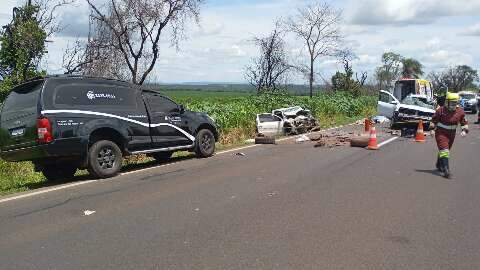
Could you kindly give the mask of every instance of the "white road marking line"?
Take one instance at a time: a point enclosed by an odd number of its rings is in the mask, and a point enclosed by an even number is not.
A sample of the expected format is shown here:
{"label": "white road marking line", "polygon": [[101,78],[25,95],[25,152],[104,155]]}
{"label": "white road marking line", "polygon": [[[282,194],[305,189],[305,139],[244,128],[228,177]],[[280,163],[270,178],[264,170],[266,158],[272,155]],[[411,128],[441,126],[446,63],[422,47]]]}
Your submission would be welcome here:
{"label": "white road marking line", "polygon": [[216,155],[220,155],[232,152],[239,151],[245,149],[251,148],[259,146],[260,145],[255,144],[254,145],[244,146],[245,147],[236,148],[228,150],[221,151],[217,153],[216,154]]}
{"label": "white road marking line", "polygon": [[65,185],[61,186],[34,192],[29,193],[17,196],[5,198],[6,199],[0,199],[0,203],[2,203],[14,200],[25,198],[42,194],[58,190],[66,189],[69,188],[82,185],[97,182],[100,180],[89,180],[91,181],[86,181],[75,183]]}
{"label": "white road marking line", "polygon": [[400,138],[398,137],[394,137],[392,138],[391,138],[379,144],[378,143],[378,147],[381,147],[398,139]]}
{"label": "white road marking line", "polygon": [[[26,198],[55,191],[61,190],[83,185],[98,182],[101,180],[90,180],[88,181],[84,181],[55,187],[39,191],[32,191],[31,193],[0,199],[0,203],[3,203],[24,198]],[[126,172],[119,174],[121,176],[133,174],[164,167],[171,166],[180,162],[173,162],[143,169]],[[216,155],[221,155],[250,148],[261,146],[256,144],[232,149],[218,152]],[[321,130],[317,132],[313,132],[312,134],[338,129],[343,127],[356,125],[356,123],[354,123],[344,126],[339,126],[324,130]],[[295,139],[305,134],[297,135],[277,140],[278,142]],[[114,179],[103,179],[102,182],[106,182]]]}

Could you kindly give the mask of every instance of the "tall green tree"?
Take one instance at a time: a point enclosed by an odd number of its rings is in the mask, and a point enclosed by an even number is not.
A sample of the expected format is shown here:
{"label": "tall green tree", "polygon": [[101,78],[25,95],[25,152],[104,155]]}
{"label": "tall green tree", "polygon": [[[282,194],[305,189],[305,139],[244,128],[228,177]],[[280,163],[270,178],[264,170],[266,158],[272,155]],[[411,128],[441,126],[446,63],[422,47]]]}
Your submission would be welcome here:
{"label": "tall green tree", "polygon": [[380,89],[387,89],[393,87],[393,82],[399,78],[401,74],[402,68],[402,63],[403,57],[399,54],[392,52],[387,52],[382,55],[382,65],[376,69],[376,78],[379,84]]}
{"label": "tall green tree", "polygon": [[411,58],[402,59],[403,70],[402,73],[403,77],[408,78],[414,78],[418,79],[419,78],[424,74],[423,70],[423,66],[418,60]]}
{"label": "tall green tree", "polygon": [[20,83],[38,75],[38,66],[42,57],[46,52],[46,46],[45,46],[47,35],[44,29],[39,25],[36,16],[39,11],[39,6],[28,4],[22,7],[14,9],[12,22],[3,27],[1,34],[0,41],[1,46],[0,51],[0,77],[5,78],[10,77],[13,83]]}
{"label": "tall green tree", "polygon": [[2,81],[0,87],[0,102],[2,102],[11,88],[15,85],[42,74],[45,72],[37,70],[41,59],[46,52],[46,42],[47,34],[37,19],[37,15],[40,9],[38,5],[26,4],[24,7],[14,8],[12,21],[9,24],[5,25],[0,33],[0,76]]}

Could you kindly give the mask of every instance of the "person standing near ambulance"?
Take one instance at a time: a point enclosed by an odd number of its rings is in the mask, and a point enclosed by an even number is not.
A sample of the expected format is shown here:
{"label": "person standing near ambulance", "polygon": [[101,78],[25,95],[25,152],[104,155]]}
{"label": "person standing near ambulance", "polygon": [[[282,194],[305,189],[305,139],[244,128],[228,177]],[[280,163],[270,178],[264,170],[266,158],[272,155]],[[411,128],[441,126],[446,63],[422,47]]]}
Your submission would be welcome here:
{"label": "person standing near ambulance", "polygon": [[466,119],[464,110],[458,105],[460,98],[459,94],[447,92],[445,100],[445,105],[438,108],[432,119],[431,128],[436,128],[435,133],[436,142],[439,150],[436,167],[442,174],[446,178],[451,178],[451,173],[449,164],[450,154],[450,150],[451,150],[455,139],[457,127],[460,123],[462,129],[461,134],[462,137],[469,133],[468,124]]}

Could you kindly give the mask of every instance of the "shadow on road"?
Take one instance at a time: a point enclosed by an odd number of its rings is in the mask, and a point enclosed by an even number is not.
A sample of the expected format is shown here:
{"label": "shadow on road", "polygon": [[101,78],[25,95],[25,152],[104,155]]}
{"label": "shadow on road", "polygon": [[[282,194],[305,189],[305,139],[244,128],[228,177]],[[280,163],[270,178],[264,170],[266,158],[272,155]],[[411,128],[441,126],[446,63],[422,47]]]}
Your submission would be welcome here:
{"label": "shadow on road", "polygon": [[422,173],[429,174],[437,176],[441,176],[440,172],[438,170],[434,169],[426,170],[417,169],[414,171]]}
{"label": "shadow on road", "polygon": [[[18,188],[24,187],[28,190],[33,190],[41,188],[49,187],[76,182],[86,181],[95,179],[90,176],[86,170],[78,171],[75,177],[68,179],[61,180],[55,181],[49,181],[45,180],[40,182],[30,183],[25,183]],[[122,167],[121,173],[132,172],[148,168],[152,168],[166,164],[176,163],[187,160],[194,159],[195,157],[193,154],[184,156],[174,157],[167,161],[163,162],[159,162],[154,160],[150,160],[145,162],[133,163],[127,164]]]}
{"label": "shadow on road", "polygon": [[123,166],[121,173],[137,171],[148,168],[152,168],[158,166],[166,164],[177,163],[182,161],[189,160],[196,158],[193,154],[186,156],[174,157],[167,161],[163,162],[159,162],[154,160],[142,163],[134,164],[130,164]]}

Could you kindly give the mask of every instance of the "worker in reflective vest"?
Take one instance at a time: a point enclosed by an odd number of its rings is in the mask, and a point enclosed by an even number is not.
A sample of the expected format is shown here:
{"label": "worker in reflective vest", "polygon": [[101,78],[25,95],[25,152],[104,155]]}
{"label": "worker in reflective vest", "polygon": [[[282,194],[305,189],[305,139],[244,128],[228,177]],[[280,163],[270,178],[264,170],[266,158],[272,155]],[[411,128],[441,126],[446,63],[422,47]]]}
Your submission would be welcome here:
{"label": "worker in reflective vest", "polygon": [[447,93],[445,105],[438,108],[432,119],[431,128],[436,128],[435,135],[436,140],[439,151],[436,167],[442,174],[445,178],[450,178],[451,174],[449,165],[450,151],[453,145],[455,138],[457,127],[460,123],[462,129],[461,136],[465,136],[468,132],[468,124],[465,118],[465,112],[458,104],[460,98],[458,94],[454,93]]}

